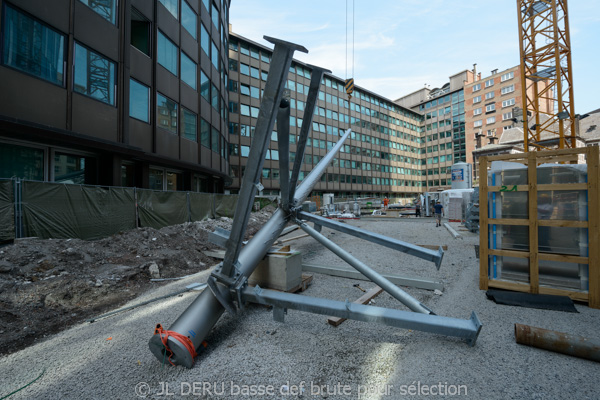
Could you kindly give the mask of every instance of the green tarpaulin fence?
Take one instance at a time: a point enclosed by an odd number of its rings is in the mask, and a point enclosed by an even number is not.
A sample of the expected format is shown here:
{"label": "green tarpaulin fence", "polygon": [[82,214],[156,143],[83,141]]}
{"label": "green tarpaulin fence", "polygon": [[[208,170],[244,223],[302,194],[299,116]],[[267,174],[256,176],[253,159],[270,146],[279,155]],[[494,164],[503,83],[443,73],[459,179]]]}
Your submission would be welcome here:
{"label": "green tarpaulin fence", "polygon": [[0,180],[0,242],[11,240],[15,238],[14,215],[13,184],[15,183],[11,180]]}
{"label": "green tarpaulin fence", "polygon": [[133,188],[107,188],[24,181],[22,186],[23,196],[22,204],[25,234],[29,236],[35,236],[43,238],[77,238],[89,240],[106,237],[118,232],[135,228],[135,211],[134,192]]}
{"label": "green tarpaulin fence", "polygon": [[199,221],[207,219],[214,218],[213,209],[214,195],[209,193],[198,193],[190,192],[189,196],[190,204],[191,221]]}
{"label": "green tarpaulin fence", "polygon": [[160,192],[149,190],[137,189],[138,212],[141,227],[151,227],[158,229],[166,226],[184,223],[189,221],[188,202],[186,192]]}

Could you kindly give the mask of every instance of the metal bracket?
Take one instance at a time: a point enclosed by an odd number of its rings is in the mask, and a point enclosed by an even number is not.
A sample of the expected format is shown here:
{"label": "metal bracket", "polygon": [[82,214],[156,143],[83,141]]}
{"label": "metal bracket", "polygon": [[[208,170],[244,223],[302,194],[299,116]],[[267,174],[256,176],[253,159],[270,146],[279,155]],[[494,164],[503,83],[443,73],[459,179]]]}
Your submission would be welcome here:
{"label": "metal bracket", "polygon": [[207,284],[211,291],[215,297],[219,302],[230,314],[235,315],[237,312],[234,305],[230,299],[226,298],[223,294],[219,289],[216,281],[214,277],[210,276],[207,280]]}
{"label": "metal bracket", "polygon": [[245,310],[244,301],[242,298],[242,290],[246,288],[248,281],[247,277],[243,275],[240,275],[237,281],[231,289],[231,294],[236,300],[238,305],[238,309],[241,310]]}
{"label": "metal bracket", "polygon": [[256,182],[254,185],[259,193],[261,191],[265,188],[264,187],[260,182]]}

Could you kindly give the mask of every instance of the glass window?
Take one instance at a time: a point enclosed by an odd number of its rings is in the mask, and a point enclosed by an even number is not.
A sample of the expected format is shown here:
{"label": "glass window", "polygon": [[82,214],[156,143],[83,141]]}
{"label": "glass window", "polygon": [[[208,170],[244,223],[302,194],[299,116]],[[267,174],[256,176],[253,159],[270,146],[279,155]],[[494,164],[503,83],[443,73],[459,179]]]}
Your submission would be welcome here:
{"label": "glass window", "polygon": [[149,105],[150,89],[146,86],[133,79],[130,79],[130,94],[129,113],[130,117],[138,119],[145,122],[149,122]]}
{"label": "glass window", "polygon": [[211,97],[211,103],[212,107],[218,111],[219,111],[219,91],[215,86],[211,84],[212,88]]}
{"label": "glass window", "polygon": [[478,127],[482,126],[482,120],[476,120],[478,121],[474,121],[474,127]]}
{"label": "glass window", "polygon": [[249,96],[250,94],[250,88],[249,86],[244,84],[240,84],[240,93],[243,95]]}
{"label": "glass window", "polygon": [[511,99],[509,99],[502,102],[502,107],[504,107],[511,106],[515,104],[515,99],[513,98]]}
{"label": "glass window", "polygon": [[218,30],[219,28],[219,12],[215,4],[213,2],[212,7],[211,14],[211,18],[213,23]]}
{"label": "glass window", "polygon": [[200,133],[201,145],[207,148],[210,148],[210,127],[209,123],[205,120],[201,118],[201,124]]}
{"label": "glass window", "polygon": [[259,72],[258,68],[252,67],[250,69],[250,76],[257,79],[260,79]]}
{"label": "glass window", "polygon": [[187,84],[194,89],[196,89],[197,78],[197,74],[196,70],[197,66],[185,53],[181,52],[181,79]]}
{"label": "glass window", "polygon": [[234,72],[238,71],[238,61],[230,58],[229,61],[229,70]]}
{"label": "glass window", "polygon": [[158,31],[157,58],[158,63],[160,64],[176,76],[178,75],[178,68],[177,63],[178,53],[178,49],[173,42],[172,42],[160,31]]}
{"label": "glass window", "polygon": [[181,25],[189,32],[194,39],[198,38],[197,37],[197,15],[187,3],[185,0],[182,0],[181,20]]}
{"label": "glass window", "polygon": [[201,28],[201,47],[205,54],[208,55],[210,54],[210,37],[207,30],[204,26],[204,24],[200,24]]}
{"label": "glass window", "polygon": [[86,184],[85,177],[86,157],[77,155],[61,153],[56,152],[54,158],[54,182],[59,182],[69,184]]}
{"label": "glass window", "polygon": [[490,105],[486,105],[486,112],[490,112],[495,110],[495,104],[488,104]]}
{"label": "glass window", "polygon": [[212,127],[212,133],[211,138],[212,136],[211,143],[211,150],[217,153],[219,153],[219,132],[216,128]]}
{"label": "glass window", "polygon": [[187,139],[192,141],[196,141],[197,139],[196,131],[197,127],[197,118],[196,114],[182,107],[182,113],[181,136]]}
{"label": "glass window", "polygon": [[214,42],[212,40],[211,43],[211,61],[214,67],[218,70],[219,70],[219,54],[218,49]]}
{"label": "glass window", "polygon": [[178,19],[178,0],[159,0],[160,3],[177,19]]}
{"label": "glass window", "polygon": [[150,169],[149,172],[149,187],[150,189],[159,190],[163,190],[164,171],[159,169]]}
{"label": "glass window", "polygon": [[481,89],[481,84],[476,84],[472,87],[472,91],[475,92]]}
{"label": "glass window", "polygon": [[511,111],[507,113],[504,113],[502,117],[503,120],[507,120],[512,118],[512,111]]}
{"label": "glass window", "polygon": [[202,2],[204,5],[206,9],[206,10],[210,11],[210,7],[209,0],[202,0]]}
{"label": "glass window", "polygon": [[105,19],[112,23],[116,25],[117,17],[117,0],[106,0],[102,1],[90,0],[80,0],[81,2],[89,7]]}
{"label": "glass window", "polygon": [[505,87],[501,89],[501,93],[502,95],[507,94],[515,91],[513,83],[512,85]]}
{"label": "glass window", "polygon": [[44,150],[2,143],[0,143],[0,177],[5,178],[17,177],[23,179],[44,181]]}
{"label": "glass window", "polygon": [[494,92],[490,92],[485,94],[485,98],[486,100],[491,99],[495,97],[495,93]]}
{"label": "glass window", "polygon": [[140,12],[133,8],[131,10],[131,45],[133,46],[145,54],[150,56],[151,41],[150,37],[151,33],[151,24]]}
{"label": "glass window", "polygon": [[250,69],[249,65],[243,64],[245,63],[240,63],[240,73],[244,75],[250,75]]}
{"label": "glass window", "polygon": [[493,78],[488,80],[485,83],[485,88],[490,87],[494,85],[494,80]]}
{"label": "glass window", "polygon": [[59,85],[63,86],[64,82],[65,40],[64,36],[6,5],[3,26],[3,64]]}
{"label": "glass window", "polygon": [[157,94],[157,126],[166,130],[172,133],[176,134],[178,133],[177,126],[177,117],[178,107],[177,103],[158,93]]}
{"label": "glass window", "polygon": [[115,64],[99,54],[87,49],[76,43],[75,45],[74,64],[74,91],[91,97],[108,104],[115,105]]}
{"label": "glass window", "polygon": [[495,116],[491,117],[490,117],[486,119],[486,124],[491,124],[495,123]]}
{"label": "glass window", "polygon": [[250,93],[251,97],[256,98],[258,99],[259,97],[260,92],[259,88],[253,86],[251,87],[250,88]]}
{"label": "glass window", "polygon": [[473,98],[473,103],[476,103],[481,102],[481,96],[477,96]]}
{"label": "glass window", "polygon": [[201,90],[201,95],[206,101],[210,101],[210,82],[208,78],[201,69],[201,85],[200,92]]}
{"label": "glass window", "polygon": [[473,115],[480,115],[482,113],[482,109],[481,107],[473,110]]}
{"label": "glass window", "polygon": [[507,80],[512,79],[514,76],[514,71],[502,75],[501,78],[501,82],[503,82]]}

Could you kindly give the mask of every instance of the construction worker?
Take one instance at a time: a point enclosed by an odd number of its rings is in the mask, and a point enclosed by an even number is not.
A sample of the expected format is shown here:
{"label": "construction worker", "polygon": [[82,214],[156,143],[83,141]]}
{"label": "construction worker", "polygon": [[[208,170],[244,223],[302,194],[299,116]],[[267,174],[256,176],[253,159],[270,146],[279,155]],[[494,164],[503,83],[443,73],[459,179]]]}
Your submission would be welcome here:
{"label": "construction worker", "polygon": [[440,202],[438,201],[437,201],[434,207],[435,212],[436,226],[437,227],[441,226],[441,221],[443,210],[444,209]]}
{"label": "construction worker", "polygon": [[420,203],[417,203],[415,207],[415,215],[416,217],[420,217],[421,215],[421,208]]}
{"label": "construction worker", "polygon": [[389,202],[389,200],[386,196],[383,200],[384,208],[384,210],[387,210]]}

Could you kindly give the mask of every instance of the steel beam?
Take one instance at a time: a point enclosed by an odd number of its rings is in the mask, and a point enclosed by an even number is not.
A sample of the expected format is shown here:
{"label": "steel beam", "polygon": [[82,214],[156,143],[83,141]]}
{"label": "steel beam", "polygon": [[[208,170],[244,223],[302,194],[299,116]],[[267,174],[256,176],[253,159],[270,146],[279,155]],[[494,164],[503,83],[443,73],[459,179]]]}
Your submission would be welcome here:
{"label": "steel beam", "polygon": [[[306,272],[310,272],[333,276],[359,280],[370,280],[365,276],[356,270],[340,267],[326,266],[308,263],[302,263],[302,270]],[[426,279],[406,277],[386,275],[382,275],[387,279],[394,284],[428,290],[438,290],[442,291],[444,288],[442,282]]]}
{"label": "steel beam", "polygon": [[307,65],[312,69],[308,95],[307,96],[303,117],[303,121],[296,149],[296,157],[294,163],[290,180],[290,185],[291,189],[289,201],[295,207],[300,206],[300,204],[294,203],[294,195],[300,170],[302,165],[308,136],[312,125],[312,121],[319,91],[322,77],[325,72],[331,72],[331,71],[312,65]]}
{"label": "steel beam", "polygon": [[230,237],[227,243],[227,249],[223,263],[222,274],[231,277],[234,273],[234,264],[237,260],[240,251],[241,241],[246,229],[257,188],[260,184],[260,179],[270,137],[282,96],[293,57],[295,51],[309,52],[303,46],[265,36],[266,40],[274,44],[274,48],[268,78],[265,86],[258,118],[256,123],[255,132],[248,158],[244,176],[242,181]]}
{"label": "steel beam", "polygon": [[404,253],[435,263],[437,269],[439,270],[444,253],[441,245],[437,251],[428,249],[406,242],[368,231],[343,223],[302,211],[297,212],[298,218],[312,222],[319,225],[345,233]]}
{"label": "steel beam", "polygon": [[[469,345],[473,346],[477,340],[482,324],[474,311],[470,319],[465,320],[434,315],[428,315],[405,311],[332,300],[263,289],[258,287],[246,287],[242,292],[242,299],[254,303],[273,306],[274,310],[291,309],[318,314],[373,323],[379,323],[390,326],[456,337],[466,340]],[[276,318],[282,318],[281,310]]]}
{"label": "steel beam", "polygon": [[424,314],[434,314],[431,310],[418,301],[377,272],[372,269],[357,259],[349,253],[303,222],[299,221],[300,228],[342,259],[382,288],[391,295],[413,311]]}
{"label": "steel beam", "polygon": [[290,122],[290,94],[289,89],[285,89],[277,115],[277,133],[278,141],[280,180],[281,200],[281,206],[285,211],[289,211],[290,196],[293,196],[293,188],[291,188],[290,180],[289,161],[289,144]]}

